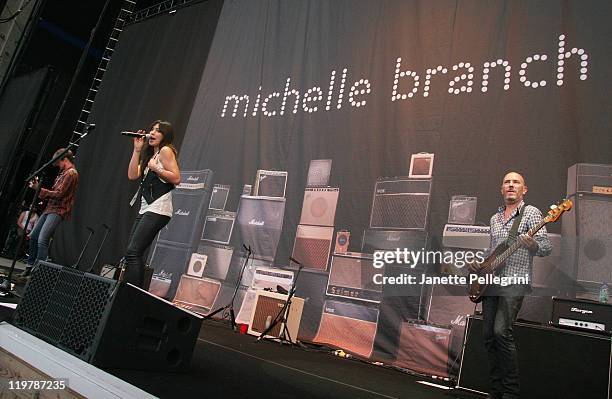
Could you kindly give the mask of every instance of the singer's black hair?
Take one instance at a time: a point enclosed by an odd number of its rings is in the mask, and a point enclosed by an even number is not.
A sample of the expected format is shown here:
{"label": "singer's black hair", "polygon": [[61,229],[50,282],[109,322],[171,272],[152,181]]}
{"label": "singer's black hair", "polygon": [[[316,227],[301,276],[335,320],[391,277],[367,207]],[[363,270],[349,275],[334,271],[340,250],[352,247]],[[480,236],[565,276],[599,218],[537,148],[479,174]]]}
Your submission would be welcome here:
{"label": "singer's black hair", "polygon": [[[163,136],[159,147],[160,149],[166,146],[172,149],[176,157],[177,151],[173,144],[174,134],[174,130],[172,125],[169,121],[156,120],[149,126],[149,131],[153,129],[156,124],[159,124],[159,128],[158,131],[162,133]],[[141,171],[145,169],[149,161],[154,155],[154,148],[151,146],[149,146],[146,140],[144,149],[141,153],[140,159]]]}

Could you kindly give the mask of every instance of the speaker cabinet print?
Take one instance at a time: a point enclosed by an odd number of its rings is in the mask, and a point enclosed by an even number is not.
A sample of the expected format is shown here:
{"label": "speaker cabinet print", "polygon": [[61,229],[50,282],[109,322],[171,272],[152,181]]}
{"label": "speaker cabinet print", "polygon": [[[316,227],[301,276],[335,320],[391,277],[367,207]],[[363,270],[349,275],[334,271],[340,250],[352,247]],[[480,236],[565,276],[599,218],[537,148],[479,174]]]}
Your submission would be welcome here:
{"label": "speaker cabinet print", "polygon": [[221,287],[220,281],[204,278],[199,278],[183,275],[181,279],[173,302],[177,305],[197,313],[205,315],[210,312]]}
{"label": "speaker cabinet print", "polygon": [[213,173],[209,170],[202,171],[187,171],[181,172],[181,184],[172,191],[173,203],[173,216],[168,224],[159,232],[159,240],[166,243],[186,245],[195,245],[201,235],[204,219],[210,199],[212,188],[212,179]]}
{"label": "speaker cabinet print", "polygon": [[228,185],[215,184],[213,188],[209,205],[209,209],[222,211],[226,209],[225,208],[229,194],[230,186]]}
{"label": "speaker cabinet print", "polygon": [[463,196],[457,195],[459,196],[452,196],[449,207],[448,224],[459,224],[472,225],[476,222],[477,199],[476,197]]}
{"label": "speaker cabinet print", "polygon": [[374,268],[371,255],[367,254],[349,252],[345,254],[334,254],[331,261],[329,277],[327,288],[327,295],[347,298],[361,301],[379,303],[382,298],[382,284],[378,285],[374,283],[374,275],[377,274],[383,275],[384,269]]}
{"label": "speaker cabinet print", "polygon": [[284,171],[257,170],[256,179],[254,190],[254,196],[260,196],[284,198],[285,196],[288,172]]}
{"label": "speaker cabinet print", "polygon": [[234,250],[233,247],[219,244],[201,244],[198,248],[198,253],[203,255],[207,257],[202,276],[220,280],[225,280],[229,270]]}
{"label": "speaker cabinet print", "polygon": [[225,244],[229,244],[233,230],[236,217],[236,213],[223,211],[213,211],[208,215],[206,216],[204,228],[201,239],[212,243]]}
{"label": "speaker cabinet print", "polygon": [[207,261],[207,255],[197,253],[193,253],[191,257],[188,268],[187,273],[189,276],[196,277],[202,277]]}
{"label": "speaker cabinet print", "polygon": [[[249,323],[248,334],[260,336],[271,324],[278,314],[282,312],[286,302],[288,295],[264,291],[257,291],[254,306]],[[291,306],[285,309],[285,316],[287,320],[287,334],[286,339],[296,342],[298,335],[299,327],[304,304],[304,299],[293,296]],[[265,337],[268,338],[280,338],[285,323],[279,322],[271,329]]]}
{"label": "speaker cabinet print", "polygon": [[307,188],[305,191],[303,204],[300,221],[300,224],[322,226],[333,226],[335,217],[339,194],[339,188]]}
{"label": "speaker cabinet print", "polygon": [[316,226],[298,225],[292,256],[301,263],[306,268],[321,270],[322,271],[327,270],[327,267],[333,239],[334,228],[325,226]]}
{"label": "speaker cabinet print", "polygon": [[392,178],[379,178],[375,184],[370,222],[370,228],[391,229],[426,229],[431,187],[431,179],[410,179],[403,177],[394,177]]}
{"label": "speaker cabinet print", "polygon": [[324,304],[323,311],[318,331],[313,341],[317,343],[327,344],[334,347],[338,347],[365,358],[370,358],[373,348],[379,312],[377,307],[368,305],[357,304],[335,300],[326,300]]}
{"label": "speaker cabinet print", "polygon": [[427,232],[423,230],[404,230],[400,231],[394,230],[381,230],[365,229],[362,242],[362,252],[372,254],[376,251],[380,250],[385,251],[394,251],[397,249],[407,249],[413,251],[418,251],[427,248]]}
{"label": "speaker cabinet print", "polygon": [[268,197],[244,196],[241,197],[237,219],[240,242],[247,246],[251,246],[253,258],[273,261],[275,257],[282,229],[285,206],[285,198]]}
{"label": "speaker cabinet print", "polygon": [[336,237],[334,252],[335,253],[344,253],[348,252],[350,235],[350,232],[346,230],[342,230],[337,232]]}
{"label": "speaker cabinet print", "polygon": [[451,333],[451,329],[417,323],[406,322],[402,324],[397,357],[394,364],[397,366],[429,375],[433,375],[441,377],[449,377],[448,371],[449,349]]}
{"label": "speaker cabinet print", "polygon": [[311,160],[309,167],[307,181],[307,187],[324,187],[329,185],[329,181],[331,172],[332,163],[332,159],[318,159],[316,160]]}

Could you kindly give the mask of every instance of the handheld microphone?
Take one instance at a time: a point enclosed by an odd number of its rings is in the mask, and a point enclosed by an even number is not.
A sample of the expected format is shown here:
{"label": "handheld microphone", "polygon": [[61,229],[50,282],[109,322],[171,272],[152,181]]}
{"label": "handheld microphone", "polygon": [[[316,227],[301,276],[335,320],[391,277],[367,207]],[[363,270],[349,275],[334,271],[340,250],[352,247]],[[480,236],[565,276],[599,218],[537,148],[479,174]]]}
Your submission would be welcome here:
{"label": "handheld microphone", "polygon": [[293,262],[301,266],[302,264],[294,258],[290,256],[289,259]]}
{"label": "handheld microphone", "polygon": [[141,138],[148,139],[152,136],[149,134],[144,134],[135,132],[127,131],[122,131],[121,134],[122,135],[130,137],[136,137]]}

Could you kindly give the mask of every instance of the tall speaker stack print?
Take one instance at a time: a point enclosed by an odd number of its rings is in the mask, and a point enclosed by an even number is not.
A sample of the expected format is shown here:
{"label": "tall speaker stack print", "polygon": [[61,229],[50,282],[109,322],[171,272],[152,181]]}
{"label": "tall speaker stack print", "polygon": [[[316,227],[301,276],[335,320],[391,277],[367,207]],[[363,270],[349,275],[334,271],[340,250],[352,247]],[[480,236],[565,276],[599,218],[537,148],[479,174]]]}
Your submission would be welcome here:
{"label": "tall speaker stack print", "polygon": [[186,272],[192,255],[196,250],[201,237],[204,226],[205,216],[209,205],[213,183],[213,172],[209,169],[199,171],[181,171],[181,183],[172,191],[173,203],[173,215],[169,223],[160,232],[150,254],[149,262],[157,275],[163,274],[165,276],[171,275],[171,284],[164,298],[173,299],[182,274]]}
{"label": "tall speaker stack print", "polygon": [[562,267],[570,280],[575,280],[580,288],[584,288],[588,291],[596,289],[604,282],[610,283],[612,279],[612,269],[611,265],[612,255],[612,211],[612,165],[594,164],[587,164],[579,163],[568,168],[567,195],[574,203],[574,210],[564,215],[562,221],[562,235],[565,246],[563,257],[566,261]]}

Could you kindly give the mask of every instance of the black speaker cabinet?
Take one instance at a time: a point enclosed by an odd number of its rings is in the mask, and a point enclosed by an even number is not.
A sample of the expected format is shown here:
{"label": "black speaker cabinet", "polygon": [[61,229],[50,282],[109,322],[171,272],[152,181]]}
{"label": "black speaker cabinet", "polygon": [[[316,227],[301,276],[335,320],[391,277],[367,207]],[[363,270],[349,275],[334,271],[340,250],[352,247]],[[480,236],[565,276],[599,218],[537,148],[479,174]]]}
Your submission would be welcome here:
{"label": "black speaker cabinet", "polygon": [[391,178],[379,178],[375,184],[373,199],[372,209],[369,228],[392,229],[425,229],[427,224],[427,219],[432,181],[429,179],[410,179],[403,177],[395,177]]}
{"label": "black speaker cabinet", "polygon": [[192,313],[175,307],[170,303],[129,284],[118,283],[114,280],[46,262],[41,262],[32,270],[32,275],[14,315],[13,324],[18,327],[83,360],[103,368],[113,368],[174,371],[184,370],[189,366],[194,348],[201,326],[202,318]]}
{"label": "black speaker cabinet", "polygon": [[[610,382],[611,376],[610,360],[612,353],[612,338],[595,334],[558,329],[553,327],[539,326],[515,322],[514,333],[518,350],[521,390],[521,397],[527,398],[550,399],[567,398],[608,399],[612,396]],[[469,316],[467,324],[466,339],[457,386],[460,388],[483,393],[489,391],[488,362],[483,340],[483,318]]]}

